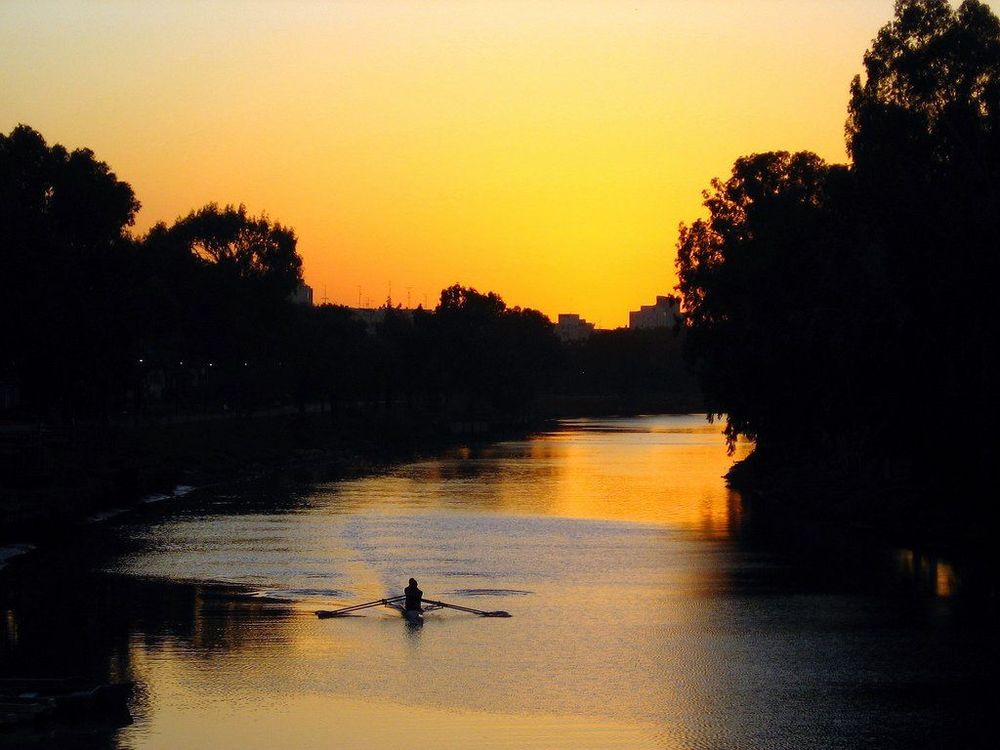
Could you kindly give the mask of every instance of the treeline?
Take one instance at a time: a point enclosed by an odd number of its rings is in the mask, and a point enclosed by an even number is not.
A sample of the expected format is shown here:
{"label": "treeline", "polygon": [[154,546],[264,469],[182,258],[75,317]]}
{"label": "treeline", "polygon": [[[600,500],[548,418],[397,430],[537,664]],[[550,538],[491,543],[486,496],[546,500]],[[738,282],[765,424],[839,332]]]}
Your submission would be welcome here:
{"label": "treeline", "polygon": [[460,415],[515,414],[528,407],[538,390],[550,387],[562,361],[562,349],[551,322],[538,311],[507,306],[500,296],[456,285],[443,290],[436,309],[407,311],[387,305],[376,312],[378,319],[372,331],[347,308],[329,305],[297,308],[296,339],[299,348],[294,369],[297,374],[294,390],[297,400],[325,400],[334,409],[346,399],[365,403],[400,404],[435,411],[448,411]]}
{"label": "treeline", "polygon": [[725,416],[730,440],[741,434],[755,440],[760,465],[824,464],[869,485],[895,483],[920,488],[909,501],[960,511],[985,500],[976,492],[989,485],[998,444],[997,311],[994,294],[1000,245],[1000,22],[984,3],[968,0],[955,9],[944,0],[899,0],[893,21],[880,30],[864,58],[865,75],[852,81],[846,133],[850,164],[832,166],[813,154],[776,152],[737,159],[729,179],[714,181],[704,196],[709,218],[681,228],[676,262],[687,316],[690,356],[713,412]]}
{"label": "treeline", "polygon": [[209,205],[169,224],[158,224],[142,237],[130,232],[140,205],[131,188],[89,150],[49,146],[39,133],[23,125],[0,137],[0,331],[4,345],[0,357],[0,391],[16,392],[18,408],[5,413],[65,425],[78,420],[107,421],[126,415],[241,413],[280,406],[322,404],[334,412],[344,404],[394,404],[459,415],[519,414],[530,408],[538,393],[633,394],[640,385],[653,386],[665,371],[681,378],[673,388],[689,388],[674,335],[620,332],[570,346],[561,344],[550,321],[538,311],[508,306],[500,296],[456,285],[443,291],[436,309],[407,311],[387,305],[363,319],[345,306],[295,304],[302,266],[294,231],[266,216],[251,216],[244,207]]}
{"label": "treeline", "polygon": [[49,147],[39,133],[23,125],[0,137],[0,316],[4,345],[0,367],[0,381],[16,386],[23,410],[60,424],[79,419],[108,419],[124,410],[142,410],[152,373],[165,373],[176,391],[196,386],[206,399],[217,398],[212,388],[230,392],[226,396],[238,404],[265,398],[283,359],[293,312],[288,298],[300,280],[301,263],[293,231],[265,217],[249,216],[244,208],[206,206],[169,226],[158,224],[143,238],[129,232],[140,206],[131,187],[88,149],[70,151],[59,145]]}
{"label": "treeline", "polygon": [[683,347],[685,334],[679,320],[671,328],[597,330],[585,341],[564,346],[564,364],[555,391],[575,399],[577,404],[603,402],[612,410],[623,412],[642,411],[701,411],[702,399],[695,379],[685,362]]}

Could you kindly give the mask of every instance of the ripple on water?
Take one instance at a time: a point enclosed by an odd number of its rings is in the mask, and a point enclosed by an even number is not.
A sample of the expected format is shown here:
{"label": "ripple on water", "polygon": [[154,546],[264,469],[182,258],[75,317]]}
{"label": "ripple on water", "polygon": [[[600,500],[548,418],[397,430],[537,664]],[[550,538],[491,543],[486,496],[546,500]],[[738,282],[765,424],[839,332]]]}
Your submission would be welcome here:
{"label": "ripple on water", "polygon": [[[289,498],[278,493],[271,509],[263,487],[216,509],[213,489],[183,504],[203,513],[120,527],[130,540],[115,572],[196,584],[167,600],[123,607],[131,625],[129,661],[156,698],[151,711],[121,733],[120,743],[138,750],[190,746],[192,733],[215,750],[245,750],[281,737],[280,747],[311,748],[411,745],[416,726],[422,743],[436,748],[717,750],[721,748],[836,750],[866,746],[919,748],[993,745],[946,741],[986,715],[992,692],[955,688],[996,673],[992,631],[963,627],[941,600],[925,611],[918,600],[875,596],[851,578],[832,584],[825,566],[841,564],[822,551],[801,574],[751,540],[740,541],[741,507],[720,478],[729,465],[724,438],[697,418],[665,417],[620,421],[622,432],[584,435],[585,421],[552,437],[502,443],[465,461],[460,473],[448,458],[411,465],[393,473],[322,486],[302,509],[288,512]],[[513,617],[483,621],[460,612],[437,612],[422,630],[405,628],[395,613],[378,609],[356,623],[320,622],[307,609],[331,609],[394,592],[414,572],[429,595],[488,609],[510,609]],[[249,591],[258,599],[231,606],[228,599]],[[488,597],[533,596],[491,606]],[[233,588],[210,588],[222,578]]]}
{"label": "ripple on water", "polygon": [[490,588],[476,588],[474,589],[457,589],[446,593],[453,595],[469,597],[488,596],[521,596],[533,594],[534,591],[514,589]]}

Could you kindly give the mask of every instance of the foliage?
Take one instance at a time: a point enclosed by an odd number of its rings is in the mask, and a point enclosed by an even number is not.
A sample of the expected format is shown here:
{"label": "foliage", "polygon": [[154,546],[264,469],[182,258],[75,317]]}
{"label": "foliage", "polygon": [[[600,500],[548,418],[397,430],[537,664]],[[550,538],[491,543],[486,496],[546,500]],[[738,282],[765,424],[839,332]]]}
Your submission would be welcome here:
{"label": "foliage", "polygon": [[[902,432],[917,462],[984,465],[991,462],[997,443],[993,427],[998,419],[996,341],[999,332],[992,288],[998,272],[996,217],[1000,211],[1000,22],[983,3],[970,0],[954,8],[942,0],[898,3],[894,21],[881,30],[865,59],[866,78],[853,81],[847,135],[858,184],[860,217],[889,276],[883,295],[894,316],[892,377],[903,386],[888,395],[888,406],[899,412]],[[938,443],[934,434],[965,434],[974,445]],[[918,398],[932,417],[927,421],[911,405]]]}
{"label": "foliage", "polygon": [[456,284],[442,291],[434,317],[428,321],[437,361],[447,364],[446,377],[442,379],[442,388],[447,397],[462,399],[467,410],[474,411],[484,402],[497,409],[509,411],[526,402],[540,386],[546,385],[559,360],[559,345],[552,323],[538,311],[516,307],[509,308],[500,296],[492,292],[485,294]]}
{"label": "foliage", "polygon": [[651,397],[669,397],[677,403],[697,403],[700,395],[682,355],[684,331],[666,327],[651,329],[623,329],[595,331],[588,339],[565,346],[565,361],[562,391],[571,396],[604,398],[613,397],[617,403],[643,405]]}
{"label": "foliage", "polygon": [[296,250],[297,239],[293,230],[271,221],[264,215],[257,217],[249,216],[244,205],[220,207],[216,204],[209,204],[198,211],[194,211],[168,228],[161,222],[150,231],[149,242],[173,244],[203,263],[214,267],[219,275],[252,285],[257,293],[270,292],[282,300],[290,295],[301,280],[301,260]]}
{"label": "foliage", "polygon": [[821,411],[827,393],[815,392],[815,384],[827,381],[836,366],[825,350],[846,316],[850,298],[835,278],[845,259],[838,251],[844,230],[840,224],[838,200],[845,176],[842,168],[828,166],[814,154],[776,152],[739,158],[728,181],[714,180],[704,198],[711,217],[680,228],[677,265],[689,326],[689,347],[711,409],[727,416],[727,433],[731,446],[737,435],[801,443],[809,423],[799,418],[805,404]]}
{"label": "foliage", "polygon": [[[846,134],[852,162],[848,167],[828,166],[812,154],[769,153],[740,158],[726,182],[715,180],[704,198],[709,217],[680,228],[677,265],[688,321],[690,354],[714,413],[727,415],[727,434],[732,442],[740,434],[756,439],[759,450],[783,456],[851,457],[874,472],[900,458],[942,479],[958,466],[977,467],[997,448],[993,427],[997,418],[995,342],[998,322],[990,288],[997,273],[996,219],[1000,198],[1000,22],[982,3],[970,0],[954,10],[945,0],[900,0],[893,21],[881,30],[864,59],[866,76],[853,81]],[[975,437],[977,450],[941,444],[941,435]]]}
{"label": "foliage", "polygon": [[292,318],[289,297],[301,280],[301,260],[294,231],[264,217],[249,216],[244,206],[220,208],[212,203],[169,226],[161,223],[152,228],[143,242],[145,277],[159,282],[150,286],[147,322],[154,326],[147,338],[148,355],[155,361],[187,360],[200,363],[211,362],[222,368],[237,369],[254,361],[258,381],[261,369],[281,360],[280,350]]}
{"label": "foliage", "polygon": [[0,134],[0,323],[4,348],[0,368],[22,381],[25,397],[44,413],[67,414],[82,410],[106,414],[113,393],[129,379],[134,343],[131,312],[135,299],[127,284],[134,245],[127,231],[140,207],[129,184],[122,181],[88,149],[69,151],[59,145],[49,147],[39,133],[21,124],[8,135]]}
{"label": "foliage", "polygon": [[[524,414],[540,393],[561,389],[604,394],[655,388],[657,378],[681,379],[675,339],[665,333],[600,335],[569,352],[560,344],[550,320],[536,310],[509,307],[498,294],[456,285],[443,290],[437,309],[408,311],[390,306],[361,312],[334,305],[300,306],[291,302],[303,269],[294,231],[264,215],[252,216],[244,206],[210,204],[170,224],[158,223],[144,237],[134,238],[128,232],[139,206],[128,184],[121,181],[87,149],[70,152],[60,146],[48,147],[41,135],[22,125],[0,140],[0,225],[4,234],[0,254],[5,349],[0,379],[20,384],[25,395],[23,412],[59,422],[130,415],[190,414],[198,411],[241,413],[264,407],[326,403],[335,415],[347,404],[421,409],[443,417],[486,419]],[[580,367],[589,372],[585,382],[566,377],[566,367]]]}

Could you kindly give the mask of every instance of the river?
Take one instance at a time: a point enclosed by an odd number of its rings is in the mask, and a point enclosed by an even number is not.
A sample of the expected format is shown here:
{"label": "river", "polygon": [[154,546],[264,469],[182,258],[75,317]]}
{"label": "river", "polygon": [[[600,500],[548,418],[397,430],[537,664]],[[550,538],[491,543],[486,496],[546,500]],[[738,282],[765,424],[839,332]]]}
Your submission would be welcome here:
{"label": "river", "polygon": [[[1,746],[152,749],[349,748],[401,745],[437,748],[920,748],[992,746],[984,730],[997,705],[987,685],[998,666],[994,631],[961,595],[961,580],[947,563],[914,552],[855,543],[781,545],[754,535],[739,497],[721,479],[731,463],[718,427],[698,415],[566,420],[555,430],[523,440],[457,449],[368,477],[325,483],[279,480],[205,489],[94,524],[83,534],[34,552],[0,593],[0,674],[80,674],[137,681],[131,726],[54,729],[43,735],[0,736]],[[409,627],[393,611],[378,607],[351,618],[320,620],[312,612],[397,594],[413,575],[427,596],[513,615],[492,620],[452,611],[429,612],[422,628]]]}

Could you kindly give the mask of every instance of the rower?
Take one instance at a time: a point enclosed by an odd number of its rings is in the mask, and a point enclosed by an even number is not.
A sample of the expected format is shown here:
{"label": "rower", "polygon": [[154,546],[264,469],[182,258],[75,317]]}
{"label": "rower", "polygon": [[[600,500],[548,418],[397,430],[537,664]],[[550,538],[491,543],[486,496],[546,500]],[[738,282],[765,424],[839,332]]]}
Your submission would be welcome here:
{"label": "rower", "polygon": [[409,578],[409,584],[404,591],[405,597],[404,609],[408,611],[422,611],[422,592],[417,585],[417,581],[413,578]]}

